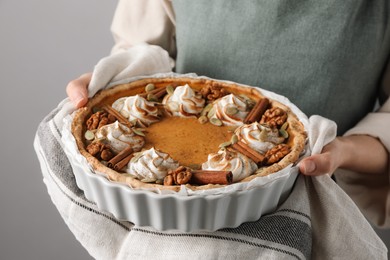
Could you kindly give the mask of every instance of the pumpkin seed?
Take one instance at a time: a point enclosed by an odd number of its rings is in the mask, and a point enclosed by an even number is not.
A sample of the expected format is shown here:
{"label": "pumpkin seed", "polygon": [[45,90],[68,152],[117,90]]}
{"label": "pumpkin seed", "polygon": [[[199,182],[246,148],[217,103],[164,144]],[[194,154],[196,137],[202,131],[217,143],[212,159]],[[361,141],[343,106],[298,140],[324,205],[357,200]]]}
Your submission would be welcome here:
{"label": "pumpkin seed", "polygon": [[145,90],[147,92],[149,92],[155,89],[155,85],[151,83],[150,83],[146,85]]}
{"label": "pumpkin seed", "polygon": [[233,144],[234,144],[238,142],[238,136],[234,134],[233,134],[230,141],[232,145]]}
{"label": "pumpkin seed", "polygon": [[268,131],[266,129],[262,129],[260,133],[260,139],[258,140],[265,141],[268,139]]}
{"label": "pumpkin seed", "polygon": [[280,135],[287,139],[289,136],[288,132],[287,131],[283,129],[279,129],[279,131]]}
{"label": "pumpkin seed", "polygon": [[249,109],[251,109],[256,105],[256,101],[250,99],[246,99],[246,103]]}
{"label": "pumpkin seed", "polygon": [[84,133],[86,134],[84,135],[86,140],[91,141],[95,138],[95,135],[92,131],[88,130]]}
{"label": "pumpkin seed", "polygon": [[223,142],[225,143],[221,143],[219,146],[219,148],[221,148],[222,149],[227,147],[231,145],[233,143],[229,142]]}
{"label": "pumpkin seed", "polygon": [[216,108],[214,106],[208,111],[207,116],[209,119],[214,116],[216,112]]}
{"label": "pumpkin seed", "polygon": [[170,95],[172,95],[174,93],[174,89],[173,86],[169,85],[166,87],[167,94],[168,93]]}
{"label": "pumpkin seed", "polygon": [[203,115],[204,116],[200,116],[198,119],[198,121],[202,124],[204,124],[208,122],[208,118],[207,117]]}
{"label": "pumpkin seed", "polygon": [[200,115],[203,116],[207,115],[207,114],[213,106],[213,105],[214,104],[210,103],[204,107],[201,112]]}
{"label": "pumpkin seed", "polygon": [[158,100],[158,99],[154,94],[150,93],[147,95],[147,99],[148,101],[157,102]]}
{"label": "pumpkin seed", "polygon": [[142,130],[141,130],[137,128],[134,128],[132,129],[134,133],[140,136],[144,136],[145,138],[145,135]]}
{"label": "pumpkin seed", "polygon": [[281,127],[281,129],[286,130],[288,127],[288,122],[285,122]]}
{"label": "pumpkin seed", "polygon": [[217,118],[212,118],[210,119],[210,123],[212,123],[214,125],[218,126],[222,126],[223,122],[222,124],[222,121]]}
{"label": "pumpkin seed", "polygon": [[232,116],[238,113],[240,111],[236,108],[238,107],[232,106],[227,106],[225,109],[225,113],[230,116]]}

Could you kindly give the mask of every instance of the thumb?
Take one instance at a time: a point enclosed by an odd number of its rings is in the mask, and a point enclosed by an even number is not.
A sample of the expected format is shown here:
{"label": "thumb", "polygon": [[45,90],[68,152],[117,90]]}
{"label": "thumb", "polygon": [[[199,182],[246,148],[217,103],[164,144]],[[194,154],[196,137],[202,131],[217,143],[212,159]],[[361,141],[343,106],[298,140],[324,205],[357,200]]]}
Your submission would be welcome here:
{"label": "thumb", "polygon": [[327,174],[332,175],[332,174],[335,169],[335,168],[331,159],[330,153],[321,153],[323,154],[319,154],[313,155],[302,160],[299,164],[299,168],[302,174],[306,175],[315,176]]}
{"label": "thumb", "polygon": [[86,74],[74,80],[70,81],[66,88],[66,91],[69,98],[76,108],[77,108],[81,107],[87,103],[88,99],[88,92],[87,87],[89,83],[90,79],[90,74]]}

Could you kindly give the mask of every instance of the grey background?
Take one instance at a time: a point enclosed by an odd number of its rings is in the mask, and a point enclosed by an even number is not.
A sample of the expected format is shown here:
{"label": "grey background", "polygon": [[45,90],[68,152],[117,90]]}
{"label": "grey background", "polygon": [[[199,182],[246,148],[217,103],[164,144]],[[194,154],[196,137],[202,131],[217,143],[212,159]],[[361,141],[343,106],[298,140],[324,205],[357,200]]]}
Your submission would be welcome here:
{"label": "grey background", "polygon": [[116,5],[116,1],[70,0],[64,1],[40,0],[28,1],[0,0],[0,77],[1,83],[0,106],[0,146],[2,150],[0,158],[1,169],[0,190],[0,259],[10,260],[37,259],[43,260],[50,259],[88,259],[92,258],[70,232],[51,200],[43,183],[38,161],[33,148],[33,139],[39,122],[66,96],[65,87],[70,80],[85,72],[91,71],[98,60],[102,57],[108,55],[113,44],[110,28],[112,18]]}
{"label": "grey background", "polygon": [[[69,230],[52,203],[43,182],[37,158],[33,149],[33,138],[39,122],[66,96],[65,87],[70,80],[85,72],[91,71],[98,60],[109,53],[113,43],[109,28],[117,1],[101,1],[83,0],[53,1],[47,0],[23,1],[1,0],[0,5],[0,77],[1,83],[0,106],[0,146],[2,150],[0,158],[1,168],[0,193],[0,259],[92,259]],[[378,231],[385,243],[390,247],[390,231]]]}

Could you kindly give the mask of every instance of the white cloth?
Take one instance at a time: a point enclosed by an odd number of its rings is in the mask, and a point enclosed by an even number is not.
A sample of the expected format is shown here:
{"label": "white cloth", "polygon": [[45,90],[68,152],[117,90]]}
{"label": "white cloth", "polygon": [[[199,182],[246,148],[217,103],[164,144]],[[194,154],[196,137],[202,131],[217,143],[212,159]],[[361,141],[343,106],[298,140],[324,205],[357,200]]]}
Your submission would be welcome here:
{"label": "white cloth", "polygon": [[[49,195],[69,228],[80,242],[93,257],[99,259],[259,259],[387,259],[387,249],[352,201],[335,183],[328,175],[315,178],[299,176],[291,194],[287,199],[274,213],[261,217],[258,221],[244,224],[237,228],[220,230],[216,232],[181,233],[175,231],[161,232],[148,227],[135,227],[131,223],[117,220],[109,213],[100,211],[96,205],[85,198],[83,192],[77,187],[71,166],[61,146],[61,118],[72,111],[69,101],[65,100],[43,120],[38,129],[34,143],[35,147]],[[110,81],[122,82],[126,78],[170,70],[169,59],[153,46],[142,46],[101,60],[95,69],[90,88],[91,95],[100,89],[107,87]],[[320,139],[322,144],[310,147],[316,153],[321,151],[322,147],[335,137],[335,123],[318,116],[312,116],[310,120],[310,144],[318,144]],[[161,60],[154,55],[159,53]],[[138,60],[134,57],[144,57]]]}
{"label": "white cloth", "polygon": [[168,72],[172,71],[173,61],[169,56],[168,52],[158,46],[144,44],[140,44],[126,50],[106,57],[99,61],[95,68],[89,87],[89,98],[96,94],[96,92],[106,87],[111,82],[117,82],[124,79],[142,75],[152,75],[152,74]]}
{"label": "white cloth", "polygon": [[[122,50],[112,55],[103,58],[96,64],[88,89],[89,98],[93,96],[100,90],[110,86],[109,82],[119,82],[124,79],[142,75],[150,75],[158,73],[171,72],[174,65],[173,61],[169,56],[168,52],[158,46],[145,44],[140,44],[126,50]],[[62,120],[66,114],[69,114],[75,110],[73,105],[66,100],[62,102],[64,106],[55,118],[56,124],[61,127],[62,125]]]}

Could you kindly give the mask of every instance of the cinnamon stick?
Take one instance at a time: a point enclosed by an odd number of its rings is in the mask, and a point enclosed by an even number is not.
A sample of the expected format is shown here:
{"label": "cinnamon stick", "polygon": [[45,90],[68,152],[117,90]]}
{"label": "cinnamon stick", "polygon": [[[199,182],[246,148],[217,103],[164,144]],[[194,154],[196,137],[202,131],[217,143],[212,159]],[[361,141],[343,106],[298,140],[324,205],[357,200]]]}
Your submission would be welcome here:
{"label": "cinnamon stick", "polygon": [[128,164],[133,156],[133,154],[130,154],[124,158],[120,161],[114,165],[113,169],[117,171],[119,171]]}
{"label": "cinnamon stick", "polygon": [[248,145],[241,141],[238,141],[237,144],[243,148],[248,152],[253,155],[253,156],[259,160],[260,161],[255,163],[262,163],[264,161],[265,157],[265,156],[253,149]]}
{"label": "cinnamon stick", "polygon": [[264,156],[251,148],[251,147],[240,141],[237,141],[239,142],[233,144],[232,147],[237,151],[243,154],[251,159],[257,164],[261,164],[264,160]]}
{"label": "cinnamon stick", "polygon": [[116,110],[110,106],[108,105],[104,105],[102,108],[117,119],[119,122],[125,125],[130,128],[132,127],[132,124],[121,114]]}
{"label": "cinnamon stick", "polygon": [[130,146],[120,152],[110,160],[108,161],[107,166],[110,168],[114,169],[115,165],[121,161],[128,156],[133,154],[133,150]]}
{"label": "cinnamon stick", "polygon": [[159,99],[166,95],[167,93],[167,92],[166,88],[162,88],[162,89],[154,94],[157,99]]}
{"label": "cinnamon stick", "polygon": [[150,94],[154,95],[157,99],[158,99],[165,95],[167,92],[165,87],[161,88],[157,88],[152,90],[151,91],[140,94],[141,97],[145,98]]}
{"label": "cinnamon stick", "polygon": [[269,104],[269,99],[267,98],[262,98],[261,100],[257,101],[257,102],[250,112],[249,112],[244,120],[245,125],[246,124],[249,124],[260,120],[262,116],[266,110]]}
{"label": "cinnamon stick", "polygon": [[192,176],[190,180],[190,183],[202,185],[209,184],[223,184],[221,185],[231,184],[233,181],[233,175],[231,171],[222,171],[202,170],[192,170]]}

